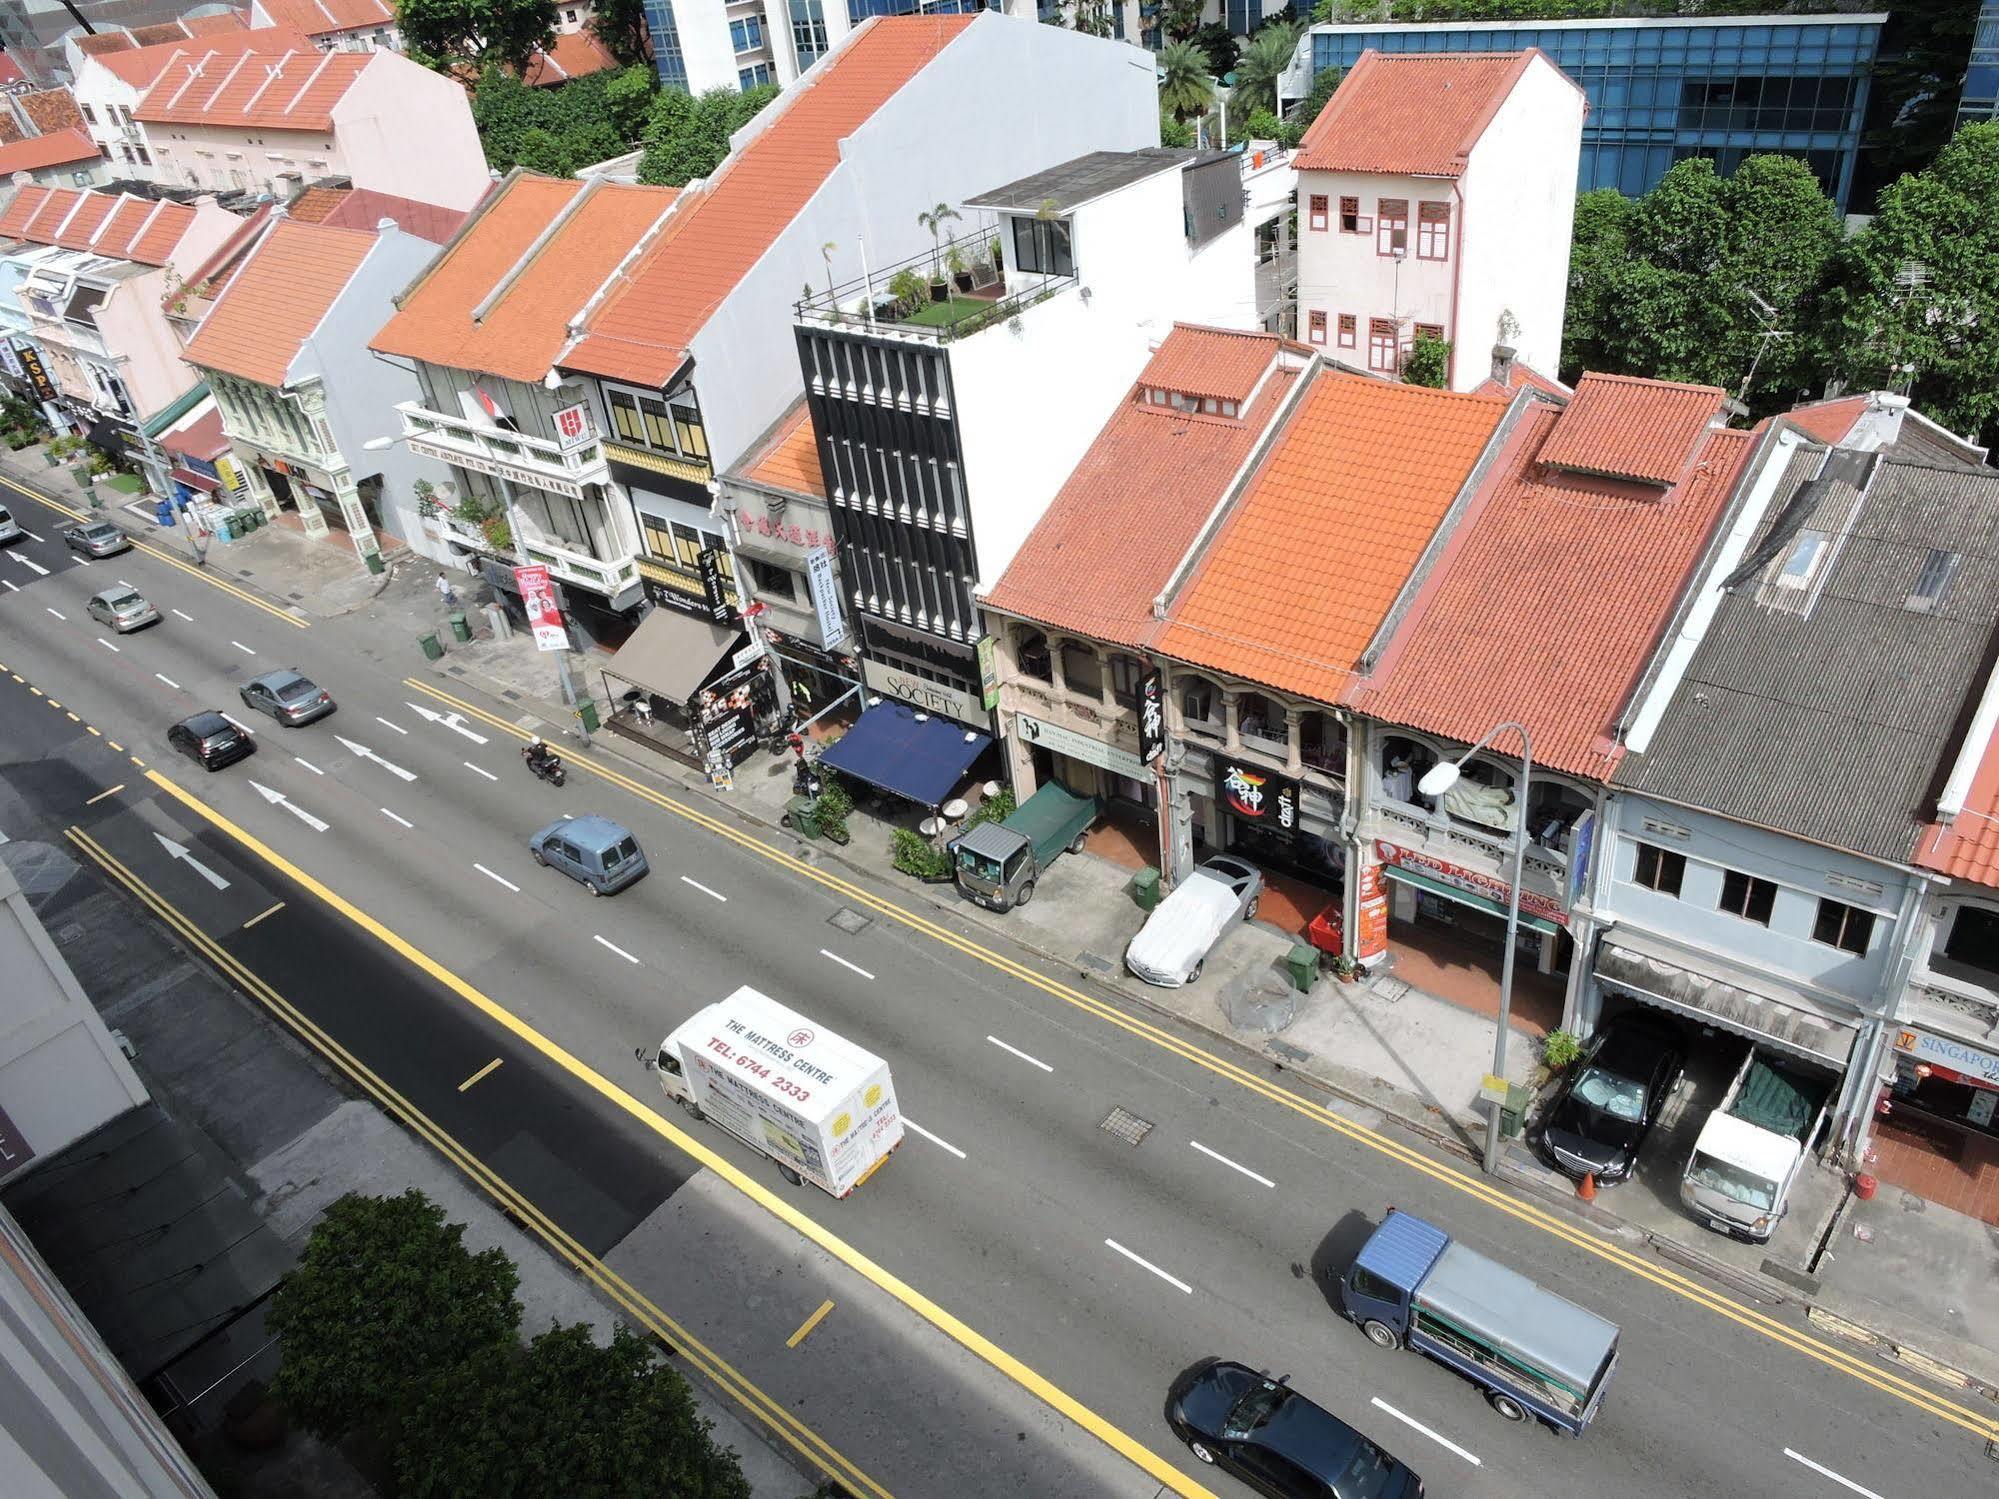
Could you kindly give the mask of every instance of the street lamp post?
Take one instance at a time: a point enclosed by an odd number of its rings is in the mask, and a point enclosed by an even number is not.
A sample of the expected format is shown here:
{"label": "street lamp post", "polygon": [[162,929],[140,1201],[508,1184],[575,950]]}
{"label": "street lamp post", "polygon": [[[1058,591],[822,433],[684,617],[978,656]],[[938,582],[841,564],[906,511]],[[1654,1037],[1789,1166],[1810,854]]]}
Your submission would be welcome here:
{"label": "street lamp post", "polygon": [[[1463,763],[1509,728],[1519,735],[1522,745],[1522,770],[1516,793],[1507,914],[1497,1026],[1494,1045],[1493,1075],[1504,1086],[1520,897],[1527,833],[1527,798],[1532,767],[1532,742],[1528,729],[1521,723],[1506,720],[1491,729],[1453,762],[1440,762],[1424,773],[1418,788],[1426,796],[1439,798],[1459,780]],[[1482,1169],[1488,1174],[1497,1174],[1501,1111],[1500,1102],[1490,1099]]]}

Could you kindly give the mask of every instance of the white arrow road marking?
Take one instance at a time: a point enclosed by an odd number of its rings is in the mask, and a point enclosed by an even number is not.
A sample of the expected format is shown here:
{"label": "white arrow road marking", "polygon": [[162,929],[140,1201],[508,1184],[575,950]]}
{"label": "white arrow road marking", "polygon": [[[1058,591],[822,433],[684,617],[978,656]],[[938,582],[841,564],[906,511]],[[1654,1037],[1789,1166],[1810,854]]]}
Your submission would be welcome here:
{"label": "white arrow road marking", "polygon": [[171,612],[184,621],[189,622],[193,622],[193,617],[176,608],[171,608]]}
{"label": "white arrow road marking", "polygon": [[180,691],[180,684],[160,673],[155,673],[156,678],[173,690]]}
{"label": "white arrow road marking", "polygon": [[406,782],[411,782],[418,778],[416,774],[388,761],[366,746],[336,734],[337,741],[358,757],[371,761],[383,767]]}
{"label": "white arrow road marking", "polygon": [[966,1159],[965,1152],[950,1144],[916,1123],[905,1115],[902,1122],[905,1126],[961,1160]]}
{"label": "white arrow road marking", "polygon": [[1193,1148],[1216,1161],[1269,1188],[1274,1188],[1274,1181],[1237,1163],[1195,1140],[1190,1140],[1190,1144]]}
{"label": "white arrow road marking", "polygon": [[251,780],[248,784],[269,803],[282,807],[317,831],[326,831],[330,825],[290,801],[283,793]]}
{"label": "white arrow road marking", "polygon": [[1055,1070],[1048,1064],[989,1034],[986,1038],[990,1043],[1047,1073],[1051,1073]]}
{"label": "white arrow road marking", "polygon": [[65,616],[52,607],[45,606],[47,612],[60,620],[67,620]]}
{"label": "white arrow road marking", "polygon": [[106,638],[99,636],[97,639],[98,643],[115,653],[120,653],[120,647],[115,644]]}
{"label": "white arrow road marking", "polygon": [[243,653],[254,656],[256,653],[254,649],[232,638],[230,644]]}
{"label": "white arrow road marking", "polygon": [[407,736],[408,731],[395,723],[379,716],[376,716],[376,721],[398,733]]}
{"label": "white arrow road marking", "polygon": [[720,902],[727,903],[728,897],[692,878],[684,875],[680,877],[683,882],[699,890]]}
{"label": "white arrow road marking", "polygon": [[406,700],[406,705],[427,721],[442,725],[481,745],[488,743],[487,737],[476,732],[465,726],[458,713],[440,714],[428,708]]}
{"label": "white arrow road marking", "polygon": [[512,891],[518,892],[521,887],[499,875],[482,864],[475,863],[474,868]]}
{"label": "white arrow road marking", "polygon": [[406,828],[413,828],[413,824],[396,813],[386,808],[379,808],[382,814]]}
{"label": "white arrow road marking", "polygon": [[1103,1241],[1109,1248],[1187,1294],[1191,1295],[1193,1288],[1188,1284],[1169,1274],[1155,1265],[1137,1255],[1114,1240],[1108,1238]]}
{"label": "white arrow road marking", "polygon": [[1471,1452],[1446,1438],[1377,1397],[1370,1399],[1373,1405],[1439,1444],[1475,1466],[1482,1466],[1482,1460]]}
{"label": "white arrow road marking", "polygon": [[620,957],[635,965],[641,963],[638,958],[599,935],[593,935],[595,941],[599,944]]}
{"label": "white arrow road marking", "polygon": [[159,844],[171,857],[186,864],[218,891],[230,888],[229,881],[193,857],[188,848],[156,832],[155,837]]}
{"label": "white arrow road marking", "polygon": [[1883,1499],[1880,1495],[1787,1447],[1783,1449],[1785,1455],[1851,1491],[1861,1495],[1868,1499]]}
{"label": "white arrow road marking", "polygon": [[50,571],[20,552],[16,551],[10,554],[16,562],[27,567],[35,573],[41,576],[48,576]]}

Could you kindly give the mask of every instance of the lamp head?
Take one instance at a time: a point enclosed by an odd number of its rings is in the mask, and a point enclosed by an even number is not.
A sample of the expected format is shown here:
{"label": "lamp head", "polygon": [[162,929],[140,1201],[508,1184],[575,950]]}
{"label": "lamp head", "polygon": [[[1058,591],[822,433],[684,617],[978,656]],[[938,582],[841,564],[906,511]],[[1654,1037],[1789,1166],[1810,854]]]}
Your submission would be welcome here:
{"label": "lamp head", "polygon": [[1460,768],[1455,762],[1439,762],[1424,773],[1418,784],[1418,788],[1424,796],[1436,797],[1441,796],[1457,783],[1460,777]]}
{"label": "lamp head", "polygon": [[365,450],[372,451],[383,451],[394,445],[396,439],[388,436],[378,436],[364,441],[362,445]]}

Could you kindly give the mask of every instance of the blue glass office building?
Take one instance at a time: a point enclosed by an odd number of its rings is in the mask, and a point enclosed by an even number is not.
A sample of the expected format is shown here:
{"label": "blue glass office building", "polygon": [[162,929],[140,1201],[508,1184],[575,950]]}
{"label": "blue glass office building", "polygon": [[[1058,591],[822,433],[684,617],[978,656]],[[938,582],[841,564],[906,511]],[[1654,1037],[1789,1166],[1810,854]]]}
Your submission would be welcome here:
{"label": "blue glass office building", "polygon": [[1999,0],[1983,0],[1976,26],[1957,118],[1958,126],[1999,118]]}
{"label": "blue glass office building", "polygon": [[1590,20],[1518,25],[1499,23],[1315,27],[1309,35],[1312,67],[1350,67],[1363,51],[1507,51],[1538,46],[1586,92],[1590,107],[1583,134],[1579,188],[1613,187],[1632,197],[1647,191],[1677,160],[1709,156],[1725,174],[1749,154],[1784,153],[1804,158],[1844,211],[1853,175],[1883,15],[1829,14],[1739,17],[1707,20],[1676,18]]}

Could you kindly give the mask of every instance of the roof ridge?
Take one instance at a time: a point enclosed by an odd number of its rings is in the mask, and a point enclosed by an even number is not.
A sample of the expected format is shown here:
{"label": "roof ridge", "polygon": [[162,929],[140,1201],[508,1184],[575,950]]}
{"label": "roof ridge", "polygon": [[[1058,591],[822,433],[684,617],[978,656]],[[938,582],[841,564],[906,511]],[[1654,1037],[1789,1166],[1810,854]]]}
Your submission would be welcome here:
{"label": "roof ridge", "polygon": [[1682,391],[1711,393],[1725,398],[1728,392],[1721,387],[1652,377],[1644,377],[1586,370],[1577,380],[1577,389],[1584,380],[1591,380]]}

